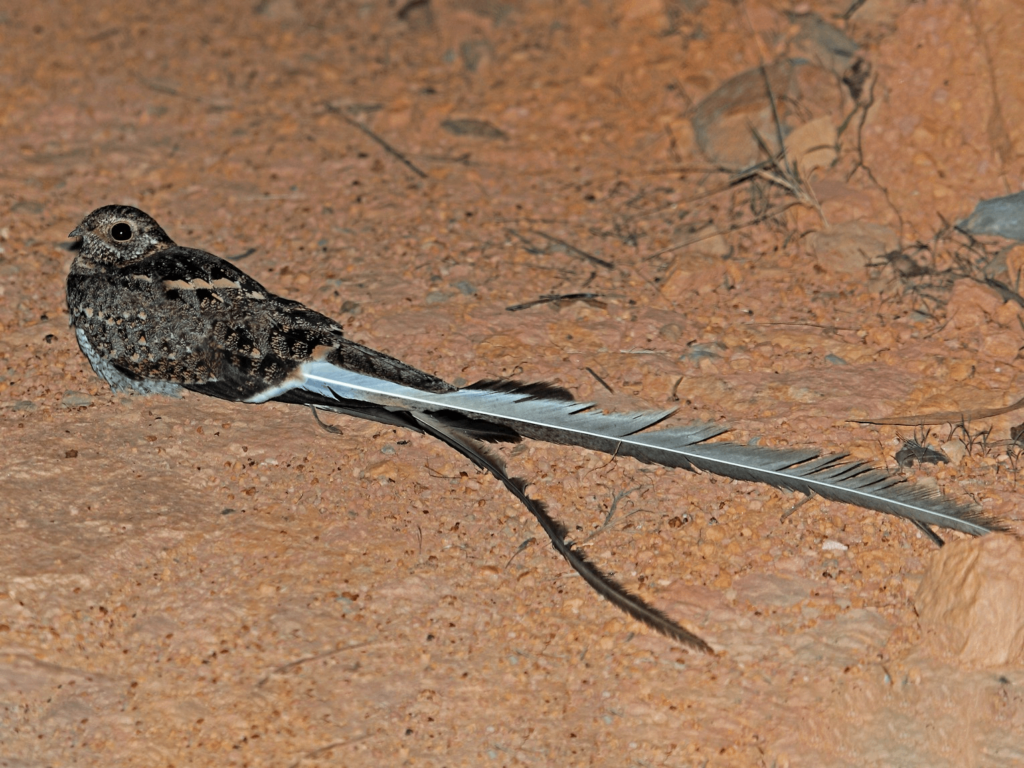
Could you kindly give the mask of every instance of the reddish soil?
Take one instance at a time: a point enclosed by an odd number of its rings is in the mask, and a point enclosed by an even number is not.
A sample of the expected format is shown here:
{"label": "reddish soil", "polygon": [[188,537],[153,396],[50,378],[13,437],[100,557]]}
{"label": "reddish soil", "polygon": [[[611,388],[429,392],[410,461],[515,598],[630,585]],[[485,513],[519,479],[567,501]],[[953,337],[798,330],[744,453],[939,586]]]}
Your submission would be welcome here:
{"label": "reddish soil", "polygon": [[[894,454],[915,429],[852,424],[851,419],[994,407],[1023,396],[1021,306],[982,282],[988,276],[1015,287],[1023,255],[1004,240],[973,244],[944,225],[966,217],[979,199],[1018,191],[1024,179],[1024,7],[1012,0],[757,2],[690,0],[341,2],[290,0],[207,3],[39,2],[0,7],[0,676],[0,766],[323,766],[332,765],[911,766],[1024,764],[1024,667],[966,666],[927,644],[912,598],[936,549],[908,522],[814,499],[788,516],[799,495],[535,442],[505,451],[509,464],[581,541],[603,525],[616,499],[614,521],[585,545],[597,564],[714,645],[715,657],[690,653],[625,617],[594,595],[551,549],[537,526],[497,483],[434,440],[339,417],[342,436],[326,434],[301,407],[114,395],[89,367],[68,327],[63,282],[72,257],[65,234],[100,204],[131,203],[151,213],[178,242],[229,256],[271,289],[338,318],[350,336],[460,384],[495,375],[554,382],[611,407],[679,407],[678,421],[728,421],[735,439],[840,451],[897,469]],[[741,182],[703,155],[696,106],[732,76],[788,56],[806,58],[778,110],[788,129],[824,116],[826,161],[796,177],[780,162]],[[1020,451],[1007,443],[1020,412],[955,427],[936,425],[928,439],[952,461],[902,471],[1019,525]],[[861,47],[837,66],[805,23],[811,10]],[[709,135],[742,143],[763,113],[739,111]],[[549,294],[597,293],[596,297],[506,309]]]}

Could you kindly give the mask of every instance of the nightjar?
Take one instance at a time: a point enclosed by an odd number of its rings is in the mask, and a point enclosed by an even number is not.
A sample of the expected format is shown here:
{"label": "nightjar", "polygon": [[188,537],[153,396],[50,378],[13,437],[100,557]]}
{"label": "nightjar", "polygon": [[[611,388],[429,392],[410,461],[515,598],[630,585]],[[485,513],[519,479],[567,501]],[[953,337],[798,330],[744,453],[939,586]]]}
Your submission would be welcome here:
{"label": "nightjar", "polygon": [[637,620],[694,649],[711,651],[705,642],[602,573],[566,537],[566,532],[525,489],[525,482],[508,476],[502,460],[479,442],[514,442],[525,437],[581,447],[647,462],[764,483],[907,518],[940,544],[931,524],[979,535],[1006,527],[972,507],[860,462],[807,449],[780,449],[707,441],[725,432],[723,426],[702,424],[649,430],[671,414],[671,410],[608,414],[552,385],[487,380],[461,389],[389,356],[346,339],[340,324],[300,303],[275,295],[234,265],[207,252],[177,245],[150,216],[131,206],[107,206],[90,213],[70,235],[83,239],[67,280],[68,307],[78,341],[94,370],[115,390],[174,395],[184,389],[229,400],[256,403],[274,400],[305,405],[407,428],[436,437],[493,475],[534,515],[556,549],[595,591]]}

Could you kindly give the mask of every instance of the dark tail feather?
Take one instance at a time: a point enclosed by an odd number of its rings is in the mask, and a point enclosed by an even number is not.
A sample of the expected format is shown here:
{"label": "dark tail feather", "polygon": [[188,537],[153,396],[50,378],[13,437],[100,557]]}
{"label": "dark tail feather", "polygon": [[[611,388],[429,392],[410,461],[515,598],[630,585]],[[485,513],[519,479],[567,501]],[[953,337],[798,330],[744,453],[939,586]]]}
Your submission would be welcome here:
{"label": "dark tail feather", "polygon": [[549,538],[554,548],[589,585],[603,597],[628,615],[657,631],[691,648],[707,653],[713,653],[712,648],[699,637],[688,631],[601,572],[578,551],[565,541],[566,531],[548,513],[543,504],[527,495],[524,480],[509,477],[500,459],[489,454],[481,446],[451,430],[443,423],[428,414],[416,413],[414,417],[423,431],[442,441],[494,476],[534,515]]}

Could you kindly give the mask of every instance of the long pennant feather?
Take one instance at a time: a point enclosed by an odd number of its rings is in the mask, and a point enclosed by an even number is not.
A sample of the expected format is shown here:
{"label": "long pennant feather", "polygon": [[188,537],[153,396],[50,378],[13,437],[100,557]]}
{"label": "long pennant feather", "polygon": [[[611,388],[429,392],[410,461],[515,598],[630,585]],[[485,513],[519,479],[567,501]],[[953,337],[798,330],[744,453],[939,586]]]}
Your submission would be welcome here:
{"label": "long pennant feather", "polygon": [[701,470],[736,479],[763,483],[906,518],[924,525],[934,525],[976,535],[1007,529],[1003,525],[963,503],[903,482],[899,477],[840,455],[823,456],[811,449],[779,449],[705,441],[726,431],[716,426],[696,425],[643,432],[669,416],[673,411],[607,413],[594,409],[594,405],[537,395],[534,390],[521,391],[510,385],[489,383],[444,393],[427,392],[348,370],[327,362],[318,361],[302,364],[300,376],[254,399],[253,403],[276,398],[297,401],[306,392],[318,402],[367,403],[393,411],[432,413],[443,422],[445,412],[508,427],[523,437],[578,446],[661,465]]}

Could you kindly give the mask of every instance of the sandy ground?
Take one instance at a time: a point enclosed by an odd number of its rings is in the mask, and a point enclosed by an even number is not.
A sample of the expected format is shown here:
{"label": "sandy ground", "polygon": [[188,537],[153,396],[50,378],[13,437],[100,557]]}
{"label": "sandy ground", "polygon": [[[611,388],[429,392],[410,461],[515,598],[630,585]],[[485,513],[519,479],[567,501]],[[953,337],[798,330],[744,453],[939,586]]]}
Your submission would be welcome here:
{"label": "sandy ground", "polygon": [[[495,375],[555,382],[614,407],[679,407],[678,420],[729,422],[735,439],[840,451],[890,467],[909,428],[859,426],[848,419],[999,406],[1022,396],[1020,306],[978,281],[989,275],[1015,286],[1021,254],[998,240],[974,247],[944,226],[969,214],[979,199],[1017,191],[1022,184],[1024,11],[1015,1],[738,3],[723,0],[358,2],[78,3],[43,0],[0,7],[0,766],[325,766],[329,765],[906,766],[1024,765],[1024,668],[964,667],[926,644],[912,599],[935,548],[907,522],[815,499],[786,518],[798,495],[537,443],[505,451],[510,464],[580,540],[613,521],[585,545],[596,563],[713,644],[716,657],[692,654],[626,618],[593,594],[548,547],[539,529],[495,482],[429,438],[339,418],[342,436],[326,434],[300,407],[113,395],[89,368],[68,327],[63,284],[72,256],[65,236],[93,207],[119,201],[148,210],[177,241],[230,257],[270,288],[338,318],[350,336],[460,384]],[[742,104],[703,123],[698,105],[730,78],[769,60],[808,60],[778,93],[786,130],[825,117],[825,160],[796,177],[777,165],[736,184],[706,143],[742,152],[763,112]],[[1019,524],[1019,450],[1004,443],[1024,415],[1013,413],[962,428],[937,425],[928,439],[952,461],[904,471]],[[838,55],[804,15],[812,12],[861,47]],[[596,295],[508,311],[547,294]],[[933,270],[922,278],[894,254]]]}

